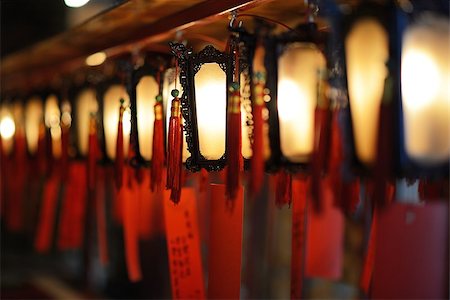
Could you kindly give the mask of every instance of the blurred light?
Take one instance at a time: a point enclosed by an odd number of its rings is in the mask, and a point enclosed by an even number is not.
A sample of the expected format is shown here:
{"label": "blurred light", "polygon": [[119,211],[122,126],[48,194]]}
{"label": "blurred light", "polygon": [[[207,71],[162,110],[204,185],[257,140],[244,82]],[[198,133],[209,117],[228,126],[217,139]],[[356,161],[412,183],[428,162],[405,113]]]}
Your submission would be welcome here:
{"label": "blurred light", "polygon": [[387,69],[385,65],[389,57],[388,46],[388,37],[387,33],[381,24],[373,18],[365,18],[356,22],[350,32],[345,41],[348,87],[351,113],[355,143],[356,154],[360,161],[366,164],[370,164],[374,162],[375,158],[379,115],[380,107],[384,89],[384,82],[387,75]]}
{"label": "blurred light", "polygon": [[307,161],[313,150],[314,118],[314,113],[317,101],[318,74],[325,66],[325,59],[317,47],[312,44],[298,43],[294,43],[287,47],[279,59],[278,68],[278,91],[277,100],[280,128],[280,144],[283,155],[293,162],[303,162]]}
{"label": "blurred light", "polygon": [[226,82],[226,74],[217,63],[205,63],[195,76],[195,92],[197,119],[200,152],[207,160],[216,160],[222,157],[225,152],[226,128],[226,97],[227,93]]}
{"label": "blurred light", "polygon": [[155,117],[154,112],[154,106],[156,101],[156,97],[159,93],[159,87],[154,77],[150,76],[143,76],[140,80],[136,88],[137,119],[140,154],[147,160],[151,160],[152,158],[153,133],[154,121]]}
{"label": "blurred light", "polygon": [[90,1],[88,0],[64,0],[65,4],[69,7],[76,8],[81,7],[88,3]]}
{"label": "blurred light", "polygon": [[45,112],[44,114],[45,124],[50,130],[51,137],[52,143],[52,154],[54,158],[59,158],[61,155],[61,151],[62,147],[61,142],[61,135],[60,118],[61,114],[58,103],[58,99],[55,95],[51,95],[46,98],[45,104]]}
{"label": "blurred light", "polygon": [[36,152],[38,145],[39,138],[40,132],[40,128],[44,122],[44,109],[42,99],[38,97],[32,97],[27,103],[25,109],[25,131],[27,143],[28,150],[32,155]]}
{"label": "blurred light", "polygon": [[10,139],[14,136],[15,130],[15,125],[14,121],[11,116],[7,115],[3,117],[0,122],[0,132],[2,139]]}
{"label": "blurred light", "polygon": [[71,126],[72,119],[71,112],[71,106],[69,101],[65,100],[62,104],[61,109],[62,112],[61,117],[61,124],[67,128]]}
{"label": "blurred light", "polygon": [[89,66],[96,66],[100,65],[105,61],[107,57],[105,52],[98,52],[91,55],[86,58],[85,63]]}
{"label": "blurred light", "polygon": [[[110,159],[114,160],[116,156],[116,147],[118,128],[120,101],[122,97],[125,101],[124,106],[129,107],[129,97],[124,86],[119,84],[115,84],[110,86],[104,95],[103,102],[103,124],[105,136],[106,148],[106,154]],[[127,108],[123,115],[123,126],[124,148],[125,158],[128,154],[128,150],[131,126],[129,109]]]}
{"label": "blurred light", "polygon": [[430,164],[448,161],[450,150],[449,134],[450,120],[450,55],[449,20],[431,15],[426,15],[416,24],[411,26],[405,33],[403,42],[402,57],[401,79],[406,151],[411,158],[423,164]]}
{"label": "blurred light", "polygon": [[75,118],[76,118],[77,142],[78,150],[82,156],[87,155],[88,147],[89,126],[90,118],[90,113],[97,113],[98,107],[95,90],[91,88],[84,88],[78,95],[75,103],[76,113]]}

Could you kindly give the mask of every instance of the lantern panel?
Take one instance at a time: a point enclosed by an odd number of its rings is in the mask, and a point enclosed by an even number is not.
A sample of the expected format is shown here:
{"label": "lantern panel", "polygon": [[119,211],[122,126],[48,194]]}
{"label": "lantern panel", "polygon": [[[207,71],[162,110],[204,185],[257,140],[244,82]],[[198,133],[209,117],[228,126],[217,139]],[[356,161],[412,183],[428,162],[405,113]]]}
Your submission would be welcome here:
{"label": "lantern panel", "polygon": [[90,122],[90,113],[97,113],[98,109],[98,105],[96,97],[96,93],[94,89],[90,88],[86,88],[81,91],[78,96],[76,102],[76,123],[78,139],[78,149],[81,155],[87,155],[88,147],[89,126]]}
{"label": "lantern panel", "polygon": [[26,105],[25,112],[25,131],[28,151],[33,155],[37,150],[39,137],[39,133],[40,127],[44,120],[44,109],[43,104],[41,98],[36,96],[29,99]]}
{"label": "lantern panel", "polygon": [[363,18],[355,22],[345,41],[347,76],[349,97],[355,144],[356,154],[360,161],[365,164],[373,164],[376,153],[376,146],[379,112],[384,89],[384,82],[388,72],[385,65],[389,56],[388,34],[381,24],[373,18]]}
{"label": "lantern panel", "polygon": [[117,133],[119,117],[120,99],[125,99],[124,105],[126,109],[123,114],[123,130],[124,152],[125,158],[128,154],[131,126],[131,116],[129,106],[130,102],[129,97],[124,86],[119,84],[115,84],[110,86],[104,94],[103,103],[103,124],[105,133],[106,153],[109,158],[114,160],[116,156],[116,151]]}
{"label": "lantern panel", "polygon": [[313,150],[314,118],[314,111],[316,106],[317,98],[318,75],[321,69],[325,68],[325,58],[315,45],[306,43],[293,43],[287,47],[279,59],[278,64],[278,77],[277,98],[280,132],[280,145],[283,155],[292,162],[299,163],[307,162]]}
{"label": "lantern panel", "polygon": [[200,151],[207,160],[217,160],[221,158],[225,152],[226,130],[226,96],[227,92],[226,83],[226,74],[217,63],[205,63],[195,76],[195,92],[197,119]]}
{"label": "lantern panel", "polygon": [[[163,89],[162,95],[163,97],[163,106],[165,110],[166,114],[166,134],[168,133],[169,129],[171,110],[171,101],[172,99],[171,92],[175,87],[175,68],[171,68],[166,70],[164,74]],[[182,161],[185,162],[190,155],[186,141],[186,132],[187,131],[183,130],[183,144],[182,157]],[[181,96],[183,93],[182,85],[178,83],[177,88],[180,92]],[[185,122],[184,117],[183,119],[183,125]],[[166,137],[166,143],[169,141]]]}
{"label": "lantern panel", "polygon": [[153,129],[154,125],[154,108],[156,97],[159,93],[159,87],[154,77],[150,76],[143,76],[140,80],[136,88],[137,119],[138,132],[138,136],[140,148],[140,155],[147,160],[152,160]]}
{"label": "lantern panel", "polygon": [[251,111],[250,88],[251,90],[250,82],[250,78],[247,71],[247,73],[242,72],[240,76],[240,83],[241,105],[241,126],[242,132],[241,130],[242,141],[241,146],[242,144],[242,156],[246,159],[250,159],[252,155],[251,141],[250,139],[251,129],[247,124],[247,120],[251,120],[252,116]]}
{"label": "lantern panel", "polygon": [[58,98],[54,94],[50,94],[47,98],[45,102],[44,113],[44,119],[46,127],[50,129],[51,138],[52,142],[52,153],[53,157],[58,158],[61,156],[62,149],[61,140],[60,114],[58,102]]}
{"label": "lantern panel", "polygon": [[402,54],[401,81],[406,152],[414,160],[423,164],[433,164],[448,161],[450,150],[449,133],[450,119],[450,64],[449,55],[450,51],[449,26],[449,19],[439,18],[430,15],[423,18],[420,22],[408,29],[404,36]]}

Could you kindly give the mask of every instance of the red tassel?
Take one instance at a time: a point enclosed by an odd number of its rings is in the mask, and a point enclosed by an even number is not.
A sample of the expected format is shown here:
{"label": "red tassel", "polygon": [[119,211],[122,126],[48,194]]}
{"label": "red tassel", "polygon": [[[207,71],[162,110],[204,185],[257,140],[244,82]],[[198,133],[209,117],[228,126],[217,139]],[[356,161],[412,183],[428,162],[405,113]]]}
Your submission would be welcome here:
{"label": "red tassel", "polygon": [[377,218],[376,211],[374,211],[373,216],[370,232],[369,241],[367,247],[366,254],[362,271],[360,279],[360,287],[366,295],[368,295],[371,283],[373,271],[375,256],[375,248],[376,230],[377,226],[376,219]]}
{"label": "red tassel", "polygon": [[180,102],[178,97],[179,91],[177,90],[173,90],[171,95],[175,98],[172,101],[170,122],[169,126],[168,143],[168,152],[167,154],[168,160],[167,179],[166,188],[171,190],[170,198],[174,203],[178,203],[181,195],[182,177],[182,129],[180,109]]}
{"label": "red tassel", "polygon": [[157,97],[157,102],[154,107],[154,112],[155,116],[154,123],[153,139],[152,150],[151,180],[151,191],[161,191],[163,184],[163,171],[165,159],[164,146],[164,132],[163,109],[161,101],[158,100],[159,94]]}
{"label": "red tassel", "polygon": [[95,190],[96,184],[96,165],[98,156],[97,133],[95,116],[91,114],[89,122],[88,154],[87,176],[88,180],[88,187],[91,193]]}
{"label": "red tassel", "polygon": [[280,171],[280,172],[276,174],[276,205],[280,208],[286,204],[291,205],[292,193],[292,176],[286,172],[284,171]]}
{"label": "red tassel", "polygon": [[240,100],[239,84],[235,83],[234,82],[230,90],[230,94],[228,108],[227,135],[227,157],[228,163],[226,177],[226,193],[229,200],[235,199],[239,187],[240,177],[240,166],[242,154],[241,135],[241,123]]}
{"label": "red tassel", "polygon": [[125,110],[124,103],[124,99],[120,99],[119,119],[118,124],[118,129],[116,145],[116,153],[115,168],[115,172],[116,188],[119,189],[122,187],[123,183],[124,156],[124,151],[123,122],[123,114]]}
{"label": "red tassel", "polygon": [[69,127],[65,125],[62,125],[61,128],[62,129],[61,136],[61,148],[62,146],[61,153],[61,176],[62,182],[66,182],[67,180],[69,170],[68,172],[69,165],[68,167],[69,159],[68,149],[69,147]]}

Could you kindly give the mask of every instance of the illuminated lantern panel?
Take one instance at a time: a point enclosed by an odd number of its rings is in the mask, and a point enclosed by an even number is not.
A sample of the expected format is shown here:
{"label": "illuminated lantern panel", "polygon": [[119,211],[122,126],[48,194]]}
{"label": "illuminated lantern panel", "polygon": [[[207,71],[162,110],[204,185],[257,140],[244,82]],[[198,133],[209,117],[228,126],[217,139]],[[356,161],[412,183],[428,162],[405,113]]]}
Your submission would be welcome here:
{"label": "illuminated lantern panel", "polygon": [[298,163],[307,162],[313,150],[314,115],[317,99],[318,73],[325,67],[325,58],[315,45],[303,43],[295,43],[288,46],[280,57],[278,64],[278,76],[277,101],[279,118],[280,134],[280,143],[282,154],[292,162]]}
{"label": "illuminated lantern panel", "polygon": [[28,100],[25,109],[25,131],[28,151],[33,155],[37,150],[38,145],[39,135],[40,128],[43,123],[44,119],[44,109],[43,104],[41,98],[37,97],[33,97]]}
{"label": "illuminated lantern panel", "polygon": [[131,126],[131,116],[129,106],[129,97],[124,86],[119,84],[114,84],[109,87],[104,95],[103,102],[103,123],[105,135],[106,151],[107,156],[111,159],[115,159],[116,155],[116,145],[117,139],[120,102],[121,97],[125,100],[124,105],[126,108],[123,115],[123,121],[124,153],[126,157],[128,154]]}
{"label": "illuminated lantern panel", "polygon": [[53,157],[58,158],[61,156],[61,138],[60,115],[60,111],[58,103],[58,100],[56,96],[52,94],[52,95],[48,96],[45,103],[44,118],[46,127],[50,129],[50,131],[52,142],[52,153]]}
{"label": "illuminated lantern panel", "polygon": [[[176,69],[172,68],[167,70],[164,74],[163,91],[163,105],[165,109],[166,113],[166,134],[168,133],[171,111],[171,101],[172,99],[171,92],[175,87],[175,70]],[[187,132],[183,131],[183,144],[182,161],[185,162],[190,155],[187,147],[186,138],[186,133]],[[180,92],[180,97],[182,96],[183,90],[178,79],[177,88]],[[184,118],[183,121],[184,124]],[[167,138],[166,141],[167,143]]]}
{"label": "illuminated lantern panel", "polygon": [[363,164],[372,164],[375,158],[379,111],[384,89],[384,82],[388,72],[385,64],[389,58],[388,45],[388,37],[387,33],[381,24],[373,18],[365,18],[356,22],[345,40],[347,76],[349,97],[355,144],[356,155]]}
{"label": "illuminated lantern panel", "polygon": [[[76,102],[76,125],[78,140],[78,150],[81,155],[86,156],[88,149],[89,123],[91,113],[97,113],[98,107],[95,90],[91,88],[86,88],[81,91],[78,95]],[[62,119],[66,118],[64,114]]]}
{"label": "illuminated lantern panel", "polygon": [[143,158],[147,160],[151,160],[152,156],[153,131],[154,121],[154,107],[156,99],[155,98],[159,92],[158,84],[153,76],[143,76],[140,80],[136,88],[137,102],[137,124],[138,128],[140,152]]}
{"label": "illuminated lantern panel", "polygon": [[242,156],[247,159],[250,159],[252,155],[251,143],[250,138],[250,127],[246,125],[247,119],[251,118],[251,110],[247,111],[243,99],[245,97],[250,97],[250,84],[246,84],[245,79],[244,73],[241,73],[240,80],[241,108],[241,112],[242,144]]}
{"label": "illuminated lantern panel", "polygon": [[450,150],[449,140],[450,112],[450,59],[449,23],[448,19],[437,18],[430,15],[408,29],[404,36],[402,54],[401,80],[406,150],[409,156],[416,161],[423,164],[433,164],[448,161]]}
{"label": "illuminated lantern panel", "polygon": [[0,136],[2,140],[2,145],[4,153],[9,154],[11,153],[13,146],[13,140],[16,129],[15,120],[14,122],[13,116],[8,106],[5,105],[0,108]]}
{"label": "illuminated lantern panel", "polygon": [[215,63],[208,63],[203,65],[195,76],[195,93],[200,153],[208,160],[216,160],[222,157],[225,152],[226,128],[226,96],[227,92],[226,85],[226,73]]}

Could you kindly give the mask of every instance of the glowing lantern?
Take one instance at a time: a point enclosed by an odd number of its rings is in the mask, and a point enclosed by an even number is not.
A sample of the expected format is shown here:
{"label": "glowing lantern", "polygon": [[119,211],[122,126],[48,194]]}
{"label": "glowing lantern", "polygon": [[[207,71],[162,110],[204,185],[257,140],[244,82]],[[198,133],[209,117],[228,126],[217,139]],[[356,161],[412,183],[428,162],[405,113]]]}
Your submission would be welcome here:
{"label": "glowing lantern", "polygon": [[16,127],[14,119],[9,107],[5,105],[1,105],[3,106],[0,109],[0,137],[2,140],[2,145],[4,153],[8,154],[11,153],[13,145],[13,139],[16,129]]}
{"label": "glowing lantern", "polygon": [[[98,105],[96,97],[96,91],[92,88],[83,88],[79,93],[76,98],[75,104],[76,112],[75,118],[76,122],[78,151],[82,156],[86,156],[88,151],[88,147],[89,125],[90,115],[93,113],[97,113],[98,109]],[[63,111],[62,121],[66,120],[69,121]],[[70,112],[69,115],[70,118]]]}
{"label": "glowing lantern", "polygon": [[52,142],[52,154],[54,158],[59,158],[61,155],[61,136],[60,115],[61,115],[58,103],[58,99],[55,94],[50,94],[47,98],[45,102],[44,113],[44,118],[46,127],[50,129],[50,131]]}
{"label": "glowing lantern", "polygon": [[406,151],[409,157],[421,164],[433,165],[444,162],[448,162],[450,150],[449,128],[450,124],[450,56],[449,19],[432,15],[426,15],[406,31],[403,40],[401,75],[401,82]]}
{"label": "glowing lantern", "polygon": [[279,58],[278,63],[278,75],[277,98],[280,136],[280,145],[283,156],[291,162],[298,163],[303,163],[308,161],[314,146],[314,112],[317,101],[319,74],[324,71],[326,66],[324,57],[314,44],[304,43],[294,43],[287,46]]}
{"label": "glowing lantern", "polygon": [[388,33],[381,22],[377,19],[369,16],[364,16],[355,21],[345,39],[346,58],[348,87],[356,154],[360,161],[367,165],[373,164],[376,156],[376,146],[378,127],[378,121],[381,101],[383,96],[385,80],[388,74],[386,66],[389,56],[389,38]]}
{"label": "glowing lantern", "polygon": [[41,126],[43,126],[44,118],[44,107],[41,98],[34,96],[27,101],[25,108],[25,131],[28,151],[33,155],[37,150],[40,131]]}

